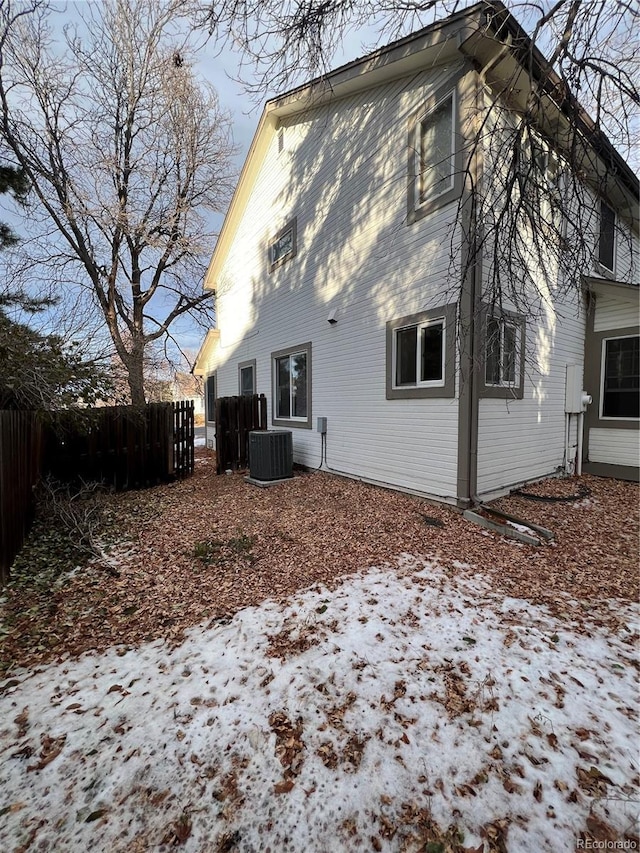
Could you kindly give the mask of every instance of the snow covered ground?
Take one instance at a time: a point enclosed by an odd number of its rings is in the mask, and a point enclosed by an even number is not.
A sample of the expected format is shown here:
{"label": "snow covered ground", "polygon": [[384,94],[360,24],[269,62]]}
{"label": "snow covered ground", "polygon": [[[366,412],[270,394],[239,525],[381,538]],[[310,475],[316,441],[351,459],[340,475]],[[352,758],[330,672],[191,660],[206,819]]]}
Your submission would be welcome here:
{"label": "snow covered ground", "polygon": [[[621,628],[617,635],[582,621],[560,621],[523,600],[502,598],[465,565],[453,573],[406,555],[397,566],[374,569],[349,578],[333,593],[317,586],[281,605],[272,602],[238,612],[232,620],[198,626],[174,649],[159,641],[128,651],[121,649],[14,674],[0,686],[0,837],[3,851],[157,850],[177,845],[187,851],[270,851],[433,850],[574,851],[581,832],[604,841],[638,836],[638,729],[633,637],[638,608],[619,604]],[[567,599],[567,613],[581,606]]]}

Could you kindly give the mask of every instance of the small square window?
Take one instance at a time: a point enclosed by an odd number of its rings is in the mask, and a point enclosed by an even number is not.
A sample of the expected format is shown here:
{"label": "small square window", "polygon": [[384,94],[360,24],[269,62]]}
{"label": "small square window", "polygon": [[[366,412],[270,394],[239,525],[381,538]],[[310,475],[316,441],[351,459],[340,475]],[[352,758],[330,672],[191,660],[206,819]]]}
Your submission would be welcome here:
{"label": "small square window", "polygon": [[615,212],[601,199],[600,206],[599,239],[598,242],[598,259],[601,265],[612,272],[614,271],[615,259]]}
{"label": "small square window", "polygon": [[297,228],[296,219],[294,218],[279,232],[271,242],[269,248],[269,257],[270,269],[272,270],[294,257],[297,251]]}
{"label": "small square window", "polygon": [[608,339],[603,342],[603,370],[602,417],[636,419],[640,417],[640,335],[621,338]]}

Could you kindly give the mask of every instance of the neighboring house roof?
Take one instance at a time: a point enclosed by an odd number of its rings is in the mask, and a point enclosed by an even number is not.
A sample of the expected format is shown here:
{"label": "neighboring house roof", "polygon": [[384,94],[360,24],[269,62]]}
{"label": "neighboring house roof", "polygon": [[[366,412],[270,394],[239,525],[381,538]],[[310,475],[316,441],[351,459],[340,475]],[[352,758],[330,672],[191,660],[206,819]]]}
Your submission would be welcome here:
{"label": "neighboring house roof", "polygon": [[272,138],[282,118],[379,85],[465,56],[481,69],[486,83],[498,85],[509,81],[509,96],[512,102],[526,102],[531,78],[542,93],[555,121],[540,129],[562,144],[562,136],[572,126],[577,127],[584,144],[581,154],[585,171],[605,193],[618,212],[627,218],[637,233],[639,227],[637,198],[640,192],[638,177],[578,103],[514,17],[500,0],[483,1],[343,66],[330,73],[295,88],[267,102],[255,133],[203,283],[206,289],[215,289],[217,280]]}

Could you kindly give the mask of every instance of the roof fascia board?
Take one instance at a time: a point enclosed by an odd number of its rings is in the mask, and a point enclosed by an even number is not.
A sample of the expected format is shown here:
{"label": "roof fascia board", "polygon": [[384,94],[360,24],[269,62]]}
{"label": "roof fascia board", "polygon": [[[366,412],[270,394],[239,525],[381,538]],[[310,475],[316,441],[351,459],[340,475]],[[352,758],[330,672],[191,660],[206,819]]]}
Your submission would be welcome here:
{"label": "roof fascia board", "polygon": [[204,277],[204,290],[215,290],[217,277],[220,269],[222,256],[225,255],[235,232],[235,227],[264,158],[278,118],[272,115],[272,108],[267,104],[264,109],[253,138],[216,243],[212,257]]}
{"label": "roof fascia board", "polygon": [[429,29],[407,40],[395,44],[392,50],[373,54],[331,74],[269,102],[278,117],[286,117],[340,98],[373,88],[388,82],[445,64],[454,59],[462,59],[459,52],[459,37],[460,23],[447,22],[448,26],[442,26],[434,30]]}
{"label": "roof fascia board", "polygon": [[640,301],[640,287],[638,284],[584,276],[583,279],[583,288],[586,292],[604,296],[608,295],[628,301],[635,305]]}
{"label": "roof fascia board", "polygon": [[[550,113],[555,113],[558,126],[540,129],[556,140],[562,130],[568,137],[573,123],[582,141],[581,159],[595,186],[601,188],[604,181],[607,192],[620,214],[627,218],[637,233],[639,228],[637,199],[640,192],[638,177],[604,134],[596,129],[593,121],[572,94],[567,91],[563,82],[537,47],[532,46],[530,38],[502,3],[494,2],[484,6],[484,23],[469,32],[468,38],[460,43],[460,50],[468,59],[487,69],[486,80],[489,84],[511,80],[512,97],[517,97],[523,104],[533,85],[540,86]],[[496,58],[496,42],[502,46],[502,53]]]}
{"label": "roof fascia board", "polygon": [[204,363],[213,344],[219,340],[220,334],[219,329],[210,329],[207,333],[203,342],[195,358],[193,367],[191,372],[197,376],[203,376],[205,373]]}

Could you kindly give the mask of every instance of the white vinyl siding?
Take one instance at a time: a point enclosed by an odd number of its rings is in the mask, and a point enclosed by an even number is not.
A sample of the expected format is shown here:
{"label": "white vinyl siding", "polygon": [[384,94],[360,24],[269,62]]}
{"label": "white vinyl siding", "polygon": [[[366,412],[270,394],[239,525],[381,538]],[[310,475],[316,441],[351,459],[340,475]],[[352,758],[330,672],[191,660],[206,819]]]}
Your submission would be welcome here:
{"label": "white vinyl siding", "polygon": [[624,328],[639,322],[640,319],[637,314],[627,301],[619,297],[602,295],[597,297],[594,321],[594,332],[603,332],[620,328]]}
{"label": "white vinyl siding", "polygon": [[[530,321],[527,325],[525,370],[523,398],[519,400],[480,399],[479,405],[478,472],[478,494],[482,496],[500,493],[518,484],[551,474],[564,464],[565,415],[564,411],[566,372],[566,364],[583,364],[585,315],[576,298],[560,307],[558,316],[549,311],[547,317],[537,323]],[[576,421],[574,417],[570,437],[570,457],[575,455],[577,439]]]}
{"label": "white vinyl siding", "polygon": [[624,429],[603,429],[595,428],[590,430],[589,441],[589,461],[596,463],[604,463],[608,464],[639,467],[640,461],[640,432],[636,430]]}
{"label": "white vinyl siding", "polygon": [[[407,227],[407,128],[410,116],[454,75],[457,67],[450,66],[391,83],[281,120],[288,143],[279,155],[276,132],[259,173],[220,276],[216,303],[220,333],[217,368],[220,395],[236,392],[238,362],[256,358],[257,392],[267,394],[269,425],[272,421],[271,354],[308,340],[313,346],[312,393],[312,429],[294,429],[294,460],[315,468],[319,466],[322,439],[315,429],[316,417],[327,416],[327,463],[334,470],[404,489],[453,501],[457,491],[458,399],[385,399],[386,321],[440,306],[451,276],[451,224],[455,219],[456,203],[446,205]],[[294,261],[265,272],[265,245],[295,215],[297,223],[297,251]],[[336,310],[337,323],[327,323],[329,313]]]}

